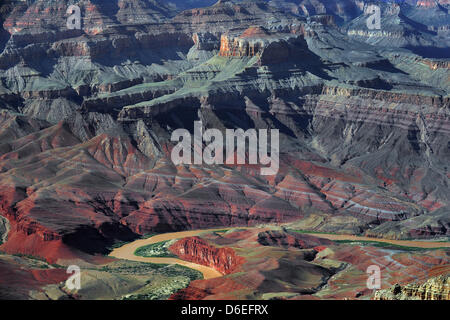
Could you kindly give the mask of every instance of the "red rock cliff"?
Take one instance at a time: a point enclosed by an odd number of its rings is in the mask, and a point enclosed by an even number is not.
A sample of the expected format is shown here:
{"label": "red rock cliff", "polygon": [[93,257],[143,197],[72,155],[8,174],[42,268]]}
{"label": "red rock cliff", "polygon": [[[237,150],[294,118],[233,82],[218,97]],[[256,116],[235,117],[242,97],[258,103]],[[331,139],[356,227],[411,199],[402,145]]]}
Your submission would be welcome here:
{"label": "red rock cliff", "polygon": [[179,256],[181,259],[207,266],[214,268],[224,274],[230,274],[237,271],[241,265],[245,262],[245,259],[237,255],[233,249],[229,248],[218,248],[209,244],[204,240],[198,237],[189,237],[178,241],[169,248],[171,252]]}

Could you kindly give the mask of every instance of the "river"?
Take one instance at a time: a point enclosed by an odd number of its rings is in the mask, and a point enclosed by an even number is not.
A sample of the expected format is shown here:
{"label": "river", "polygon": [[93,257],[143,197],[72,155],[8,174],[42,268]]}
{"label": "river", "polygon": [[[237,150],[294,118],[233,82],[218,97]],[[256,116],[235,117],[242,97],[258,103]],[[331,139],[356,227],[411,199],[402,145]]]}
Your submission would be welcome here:
{"label": "river", "polygon": [[[197,236],[203,233],[224,230],[229,230],[234,228],[220,228],[216,229],[212,229],[166,233],[157,235],[146,239],[142,239],[126,244],[119,248],[114,249],[109,255],[116,258],[142,262],[161,264],[177,264],[191,268],[201,272],[205,280],[224,276],[221,273],[213,268],[201,265],[175,258],[150,258],[137,256],[133,253],[140,247],[164,241],[166,241],[188,237]],[[306,234],[317,237],[332,240],[370,241],[388,243],[401,246],[425,248],[431,249],[443,247],[450,248],[450,242],[439,242],[408,240],[392,240],[357,236],[347,235],[325,234],[307,233]],[[249,228],[238,228],[241,229],[251,229]],[[266,228],[260,230],[268,230]]]}

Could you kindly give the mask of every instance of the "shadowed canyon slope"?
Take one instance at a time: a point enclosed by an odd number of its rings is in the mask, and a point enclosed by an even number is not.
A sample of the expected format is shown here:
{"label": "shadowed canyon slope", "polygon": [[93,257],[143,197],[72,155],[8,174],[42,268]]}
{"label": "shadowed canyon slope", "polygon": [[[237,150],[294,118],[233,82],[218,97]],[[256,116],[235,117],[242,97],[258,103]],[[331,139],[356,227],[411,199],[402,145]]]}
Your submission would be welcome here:
{"label": "shadowed canyon slope", "polygon": [[[449,161],[450,157],[449,3],[445,1],[412,1],[382,5],[382,31],[367,30],[364,1],[208,1],[164,1],[142,0],[79,0],[82,18],[81,30],[67,30],[67,8],[72,1],[7,1],[0,6],[0,215],[8,220],[8,233],[1,223],[2,252],[26,254],[61,264],[76,258],[91,260],[93,254],[105,254],[116,241],[129,241],[150,233],[228,226],[241,226],[311,220],[310,229],[397,239],[450,237]],[[172,131],[183,127],[193,132],[194,121],[201,120],[204,128],[231,129],[278,129],[280,133],[280,170],[276,176],[261,176],[259,166],[174,165],[170,159]],[[172,251],[198,252],[192,242],[203,244],[205,255],[228,256],[204,244],[201,238],[175,244]],[[329,270],[310,268],[316,280],[331,276]],[[235,270],[231,264],[221,271]],[[303,259],[292,263],[305,266]]]}

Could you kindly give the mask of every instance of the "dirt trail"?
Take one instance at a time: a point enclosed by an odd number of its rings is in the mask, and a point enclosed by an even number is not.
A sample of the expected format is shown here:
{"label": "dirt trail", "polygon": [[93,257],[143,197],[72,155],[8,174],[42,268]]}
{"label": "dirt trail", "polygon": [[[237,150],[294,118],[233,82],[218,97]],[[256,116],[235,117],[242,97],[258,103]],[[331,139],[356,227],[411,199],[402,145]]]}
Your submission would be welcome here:
{"label": "dirt trail", "polygon": [[227,230],[231,229],[218,228],[218,229],[187,231],[170,233],[160,234],[147,239],[136,240],[119,248],[114,249],[110,254],[111,257],[142,262],[161,264],[177,264],[191,268],[201,272],[203,275],[204,279],[210,279],[224,276],[221,273],[213,268],[189,262],[176,258],[147,258],[134,255],[135,250],[140,247],[164,241],[189,237],[196,236],[202,233],[223,230]]}

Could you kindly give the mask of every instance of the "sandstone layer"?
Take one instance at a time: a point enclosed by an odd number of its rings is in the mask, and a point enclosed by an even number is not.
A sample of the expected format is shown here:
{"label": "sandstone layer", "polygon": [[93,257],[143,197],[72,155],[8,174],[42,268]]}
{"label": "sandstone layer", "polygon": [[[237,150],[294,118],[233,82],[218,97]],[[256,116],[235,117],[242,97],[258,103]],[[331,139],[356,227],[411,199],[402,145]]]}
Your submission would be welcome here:
{"label": "sandstone layer", "polygon": [[375,293],[374,300],[450,300],[450,292],[449,275],[429,279],[424,283],[420,284],[414,283],[401,286],[397,284],[390,289],[378,291]]}

